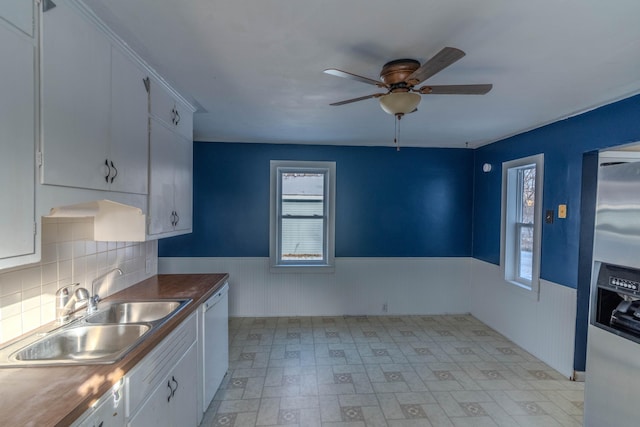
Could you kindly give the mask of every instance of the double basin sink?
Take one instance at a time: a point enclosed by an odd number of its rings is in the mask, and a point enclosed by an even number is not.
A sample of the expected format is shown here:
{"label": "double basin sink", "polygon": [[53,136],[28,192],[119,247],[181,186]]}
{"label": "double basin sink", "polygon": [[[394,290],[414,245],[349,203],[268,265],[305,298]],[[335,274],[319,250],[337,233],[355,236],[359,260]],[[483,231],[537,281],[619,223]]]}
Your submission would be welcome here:
{"label": "double basin sink", "polygon": [[82,364],[106,364],[118,361],[145,339],[146,335],[174,316],[192,300],[167,300],[137,301],[102,303],[98,311],[47,333],[34,333],[0,350],[0,367],[48,366]]}

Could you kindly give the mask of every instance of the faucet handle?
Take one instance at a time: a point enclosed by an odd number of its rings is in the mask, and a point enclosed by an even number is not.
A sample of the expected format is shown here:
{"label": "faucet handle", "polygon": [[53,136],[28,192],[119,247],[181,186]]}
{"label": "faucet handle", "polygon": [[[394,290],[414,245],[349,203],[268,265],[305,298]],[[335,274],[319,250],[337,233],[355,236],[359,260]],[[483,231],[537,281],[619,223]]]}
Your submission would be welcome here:
{"label": "faucet handle", "polygon": [[73,284],[67,285],[61,288],[56,291],[56,318],[60,324],[61,323],[69,319],[69,310],[67,306],[73,294],[73,288],[79,286],[79,283],[75,283]]}
{"label": "faucet handle", "polygon": [[64,307],[72,294],[73,287],[79,286],[79,283],[74,283],[62,287],[55,292],[56,300],[60,307]]}
{"label": "faucet handle", "polygon": [[57,290],[56,292],[56,296],[66,295],[66,296],[70,295],[71,291],[75,286],[79,286],[79,283],[74,283],[62,287]]}

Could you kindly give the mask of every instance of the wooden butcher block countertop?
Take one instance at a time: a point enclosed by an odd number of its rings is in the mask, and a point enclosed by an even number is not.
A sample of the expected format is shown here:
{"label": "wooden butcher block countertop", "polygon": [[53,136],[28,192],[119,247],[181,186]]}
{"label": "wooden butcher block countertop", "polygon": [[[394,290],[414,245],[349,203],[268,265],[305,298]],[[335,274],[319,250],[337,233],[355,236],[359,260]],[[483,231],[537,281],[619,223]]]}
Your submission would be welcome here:
{"label": "wooden butcher block countertop", "polygon": [[66,426],[72,423],[86,411],[94,401],[103,395],[173,330],[224,284],[229,274],[186,274],[184,275],[162,275],[154,276],[113,295],[106,300],[192,299],[192,302],[157,329],[149,334],[144,341],[116,363],[105,365],[79,365],[52,367],[0,368],[0,426]]}

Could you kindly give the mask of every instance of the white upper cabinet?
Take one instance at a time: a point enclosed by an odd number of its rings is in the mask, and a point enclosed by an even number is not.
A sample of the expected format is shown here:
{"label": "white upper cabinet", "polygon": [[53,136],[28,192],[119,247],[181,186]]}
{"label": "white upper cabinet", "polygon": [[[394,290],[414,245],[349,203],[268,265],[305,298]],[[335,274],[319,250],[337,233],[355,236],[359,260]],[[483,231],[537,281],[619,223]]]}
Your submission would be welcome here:
{"label": "white upper cabinet", "polygon": [[46,184],[143,194],[147,194],[148,141],[147,127],[148,113],[148,93],[142,81],[146,76],[130,59],[113,47],[109,39],[86,18],[67,4],[59,0],[57,6],[43,13],[42,86],[42,117],[43,129],[42,152],[42,182]]}
{"label": "white upper cabinet", "polygon": [[0,63],[0,130],[0,198],[2,205],[0,216],[0,269],[39,260],[39,252],[35,234],[35,149],[36,145],[37,77],[35,62],[37,51],[37,37],[33,37],[33,31],[22,31],[26,21],[33,28],[33,2],[28,0],[3,1],[0,16],[0,55],[3,59]]}
{"label": "white upper cabinet", "polygon": [[155,238],[181,234],[192,230],[192,141],[186,139],[174,132],[163,123],[153,119],[149,122],[151,127],[150,142],[150,172],[149,215],[150,219],[148,234]]}
{"label": "white upper cabinet", "polygon": [[109,41],[86,20],[64,3],[59,1],[56,6],[43,14],[42,80],[42,123],[43,129],[42,152],[43,156],[42,183],[96,189],[107,189],[106,177],[108,170],[105,164],[108,154],[110,124],[109,119],[111,94],[110,90],[111,48]]}
{"label": "white upper cabinet", "polygon": [[148,194],[148,141],[149,135],[148,122],[149,96],[144,82],[147,77],[146,73],[136,66],[133,62],[117,49],[112,48],[111,125],[111,138],[109,159],[114,162],[117,169],[117,177],[111,176],[111,190],[116,191]]}
{"label": "white upper cabinet", "polygon": [[168,127],[188,140],[193,140],[193,113],[187,106],[173,97],[152,79],[151,84],[151,93],[150,112],[152,116],[168,125]]}
{"label": "white upper cabinet", "polygon": [[0,18],[4,19],[6,22],[14,26],[29,36],[33,37],[34,35],[35,24],[34,15],[35,6],[33,1],[29,0],[3,0],[0,9]]}

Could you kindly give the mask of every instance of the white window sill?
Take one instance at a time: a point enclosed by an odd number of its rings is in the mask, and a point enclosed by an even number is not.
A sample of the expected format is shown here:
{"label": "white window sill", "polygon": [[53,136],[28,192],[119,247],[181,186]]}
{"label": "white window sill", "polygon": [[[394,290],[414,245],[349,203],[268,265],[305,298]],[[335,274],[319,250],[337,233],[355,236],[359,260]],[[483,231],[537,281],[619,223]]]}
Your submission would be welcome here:
{"label": "white window sill", "polygon": [[271,273],[294,273],[298,274],[302,273],[325,274],[331,274],[335,272],[335,268],[334,265],[271,265],[270,269]]}

